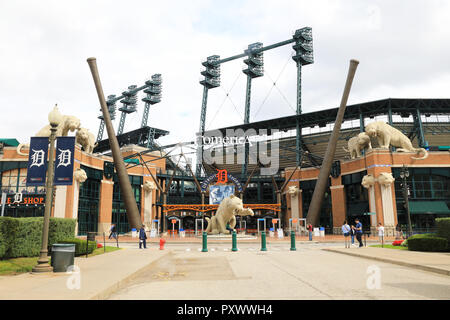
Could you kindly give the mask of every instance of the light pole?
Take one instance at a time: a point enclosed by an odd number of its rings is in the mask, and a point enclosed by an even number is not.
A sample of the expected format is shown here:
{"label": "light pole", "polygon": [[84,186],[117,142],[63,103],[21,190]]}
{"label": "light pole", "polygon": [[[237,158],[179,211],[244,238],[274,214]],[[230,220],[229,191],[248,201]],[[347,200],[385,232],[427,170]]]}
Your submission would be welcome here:
{"label": "light pole", "polygon": [[412,234],[412,228],[410,215],[409,202],[409,198],[407,184],[406,180],[409,176],[409,172],[406,166],[404,164],[400,172],[400,176],[403,180],[403,191],[406,207],[408,223],[408,228],[409,236],[413,235]]}
{"label": "light pole", "polygon": [[54,166],[54,144],[56,136],[57,127],[62,120],[62,116],[57,107],[57,105],[55,105],[54,109],[49,113],[48,118],[50,125],[50,129],[51,133],[49,139],[50,148],[49,151],[49,161],[47,170],[46,193],[44,217],[42,237],[42,244],[39,258],[36,266],[32,269],[32,273],[52,272],[53,268],[49,265],[48,250],[48,241],[49,219],[50,217],[53,199],[53,188]]}

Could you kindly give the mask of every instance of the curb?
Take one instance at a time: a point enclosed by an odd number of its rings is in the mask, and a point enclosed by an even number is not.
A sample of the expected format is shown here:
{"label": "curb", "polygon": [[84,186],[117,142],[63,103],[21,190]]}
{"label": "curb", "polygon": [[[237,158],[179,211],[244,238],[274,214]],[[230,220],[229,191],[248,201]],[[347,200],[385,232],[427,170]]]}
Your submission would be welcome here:
{"label": "curb", "polygon": [[322,249],[322,250],[330,252],[338,253],[366,259],[379,261],[408,267],[421,270],[435,273],[443,275],[450,276],[450,270],[446,270],[434,267],[426,266],[395,260],[370,256],[365,255],[356,253],[344,252],[332,249]]}
{"label": "curb", "polygon": [[168,255],[172,251],[167,250],[167,252],[157,259],[153,261],[125,277],[125,278],[119,280],[115,283],[109,287],[103,290],[99,293],[95,294],[87,299],[88,300],[105,300],[114,293],[120,289],[124,287],[130,282],[137,276],[143,272],[150,266],[155,263],[156,263],[163,258]]}

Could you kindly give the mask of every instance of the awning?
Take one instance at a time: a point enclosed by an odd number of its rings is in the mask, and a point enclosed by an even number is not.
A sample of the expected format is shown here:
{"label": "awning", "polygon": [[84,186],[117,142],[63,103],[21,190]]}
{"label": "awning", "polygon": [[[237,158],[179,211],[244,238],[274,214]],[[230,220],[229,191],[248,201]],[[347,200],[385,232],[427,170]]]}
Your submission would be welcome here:
{"label": "awning", "polygon": [[447,205],[446,202],[442,201],[410,201],[409,204],[410,213],[413,214],[450,214],[450,210]]}
{"label": "awning", "polygon": [[20,144],[19,143],[16,139],[0,138],[0,143],[2,143],[6,146],[9,146],[16,147]]}

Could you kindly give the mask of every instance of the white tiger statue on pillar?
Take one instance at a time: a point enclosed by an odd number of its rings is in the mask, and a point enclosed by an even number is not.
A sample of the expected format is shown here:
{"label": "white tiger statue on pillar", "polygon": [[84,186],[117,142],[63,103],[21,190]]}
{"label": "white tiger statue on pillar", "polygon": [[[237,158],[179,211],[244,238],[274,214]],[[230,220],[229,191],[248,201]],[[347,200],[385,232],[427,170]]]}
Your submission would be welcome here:
{"label": "white tiger statue on pillar", "polygon": [[76,143],[80,144],[83,147],[84,151],[91,154],[96,146],[97,145],[95,142],[95,137],[88,129],[84,128],[79,128],[76,133]]}
{"label": "white tiger statue on pillar", "polygon": [[418,154],[420,153],[425,154],[420,158],[412,157],[412,159],[422,160],[428,158],[428,152],[423,148],[414,148],[409,138],[397,129],[391,126],[383,121],[376,121],[366,125],[365,131],[369,136],[377,138],[380,148],[389,149],[390,145],[397,148],[396,151],[401,152],[414,152]]}
{"label": "white tiger statue on pillar", "polygon": [[343,146],[344,151],[349,152],[352,160],[353,159],[358,158],[362,156],[361,150],[367,149],[370,150],[372,149],[371,143],[370,136],[364,132],[361,132],[356,136],[349,139],[348,144],[348,150],[344,147]]}
{"label": "white tiger statue on pillar", "polygon": [[[57,127],[56,133],[56,137],[61,136],[67,136],[69,132],[72,132],[80,128],[80,121],[77,117],[73,116],[63,115],[62,121],[60,123]],[[49,137],[51,132],[50,129],[51,128],[50,123],[46,125],[33,136],[40,137]],[[18,145],[16,150],[17,154],[26,156],[29,154],[21,152],[22,148],[27,146],[29,149],[29,144],[22,143]]]}

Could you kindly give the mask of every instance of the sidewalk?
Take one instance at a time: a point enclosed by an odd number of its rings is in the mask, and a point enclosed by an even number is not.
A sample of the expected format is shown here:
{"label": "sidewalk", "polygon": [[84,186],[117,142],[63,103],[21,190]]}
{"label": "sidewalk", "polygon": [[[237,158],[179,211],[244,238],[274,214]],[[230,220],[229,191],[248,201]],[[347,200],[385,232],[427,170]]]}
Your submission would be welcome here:
{"label": "sidewalk", "polygon": [[[136,249],[126,248],[116,251],[88,258],[80,257],[75,257],[75,265],[79,268],[79,272],[75,272],[71,274],[65,272],[44,274],[36,274],[28,273],[15,276],[0,276],[0,300],[76,300],[103,299],[144,270],[148,266],[163,256],[170,252],[167,250],[161,250],[153,244],[147,249]],[[76,290],[77,278],[80,285]]]}
{"label": "sidewalk", "polygon": [[390,263],[413,268],[436,273],[449,276],[450,274],[450,253],[422,252],[384,248],[370,247],[364,247],[360,248],[327,248],[321,250],[343,254]]}

